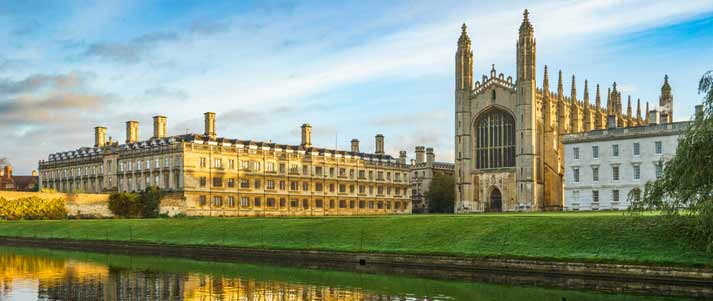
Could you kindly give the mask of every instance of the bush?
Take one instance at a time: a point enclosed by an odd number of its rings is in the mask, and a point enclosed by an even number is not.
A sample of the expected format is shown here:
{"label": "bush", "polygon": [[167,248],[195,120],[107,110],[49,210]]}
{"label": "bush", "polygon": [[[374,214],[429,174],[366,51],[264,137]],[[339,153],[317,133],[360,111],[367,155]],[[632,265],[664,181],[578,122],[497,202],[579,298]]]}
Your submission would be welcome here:
{"label": "bush", "polygon": [[160,201],[164,193],[159,187],[150,187],[140,193],[130,192],[112,193],[109,198],[109,210],[115,215],[120,217],[137,218],[141,217],[148,218],[158,217]]}
{"label": "bush", "polygon": [[60,198],[47,200],[37,197],[31,197],[9,200],[0,197],[0,215],[9,220],[30,219],[64,219],[67,214],[64,200]]}

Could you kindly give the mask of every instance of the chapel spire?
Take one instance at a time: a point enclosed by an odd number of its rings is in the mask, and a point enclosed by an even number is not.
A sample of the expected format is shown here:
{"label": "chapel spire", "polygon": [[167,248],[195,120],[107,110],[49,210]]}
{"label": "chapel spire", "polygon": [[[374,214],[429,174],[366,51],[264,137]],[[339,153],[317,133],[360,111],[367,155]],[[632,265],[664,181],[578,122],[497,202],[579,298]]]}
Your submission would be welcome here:
{"label": "chapel spire", "polygon": [[519,30],[519,34],[517,44],[517,76],[518,82],[535,80],[536,49],[536,43],[534,37],[534,29],[528,18],[529,14],[527,10],[525,10],[523,20]]}
{"label": "chapel spire", "polygon": [[642,121],[641,109],[640,98],[638,98],[637,101],[637,110],[636,114],[637,114],[636,118],[639,123]]}
{"label": "chapel spire", "polygon": [[543,85],[543,95],[549,96],[549,82],[548,69],[547,65],[544,66]]}
{"label": "chapel spire", "polygon": [[596,109],[599,110],[601,109],[601,102],[600,87],[598,83],[596,86],[595,104]]}
{"label": "chapel spire", "polygon": [[571,90],[571,96],[570,94],[572,104],[576,104],[577,103],[576,84],[575,79],[575,75],[572,75]]}
{"label": "chapel spire", "polygon": [[563,87],[562,76],[562,72],[563,71],[559,70],[557,92],[559,97],[563,97]]}
{"label": "chapel spire", "polygon": [[458,45],[455,61],[456,65],[456,90],[468,90],[472,89],[473,83],[473,53],[471,47],[471,41],[467,33],[467,27],[465,23],[461,27],[462,31],[457,43]]}
{"label": "chapel spire", "polygon": [[631,95],[628,95],[627,110],[627,117],[631,118],[632,116],[632,108]]}

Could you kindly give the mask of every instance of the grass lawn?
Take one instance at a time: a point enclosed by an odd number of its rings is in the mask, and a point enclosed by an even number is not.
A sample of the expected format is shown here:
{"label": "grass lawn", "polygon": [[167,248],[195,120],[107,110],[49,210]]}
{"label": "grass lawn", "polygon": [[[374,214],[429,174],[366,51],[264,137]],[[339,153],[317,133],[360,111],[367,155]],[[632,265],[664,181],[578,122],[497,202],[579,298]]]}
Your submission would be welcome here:
{"label": "grass lawn", "polygon": [[215,218],[137,219],[40,221],[0,221],[0,236],[13,236],[99,240],[128,240],[166,244],[195,245],[216,245],[281,249],[300,249],[422,254],[438,254],[464,256],[488,256],[497,257],[655,264],[660,265],[702,266],[713,267],[713,253],[708,253],[702,243],[691,239],[684,229],[672,231],[652,215],[639,217],[625,216],[620,212],[597,212],[593,213],[553,213],[454,215],[420,215],[365,217]]}

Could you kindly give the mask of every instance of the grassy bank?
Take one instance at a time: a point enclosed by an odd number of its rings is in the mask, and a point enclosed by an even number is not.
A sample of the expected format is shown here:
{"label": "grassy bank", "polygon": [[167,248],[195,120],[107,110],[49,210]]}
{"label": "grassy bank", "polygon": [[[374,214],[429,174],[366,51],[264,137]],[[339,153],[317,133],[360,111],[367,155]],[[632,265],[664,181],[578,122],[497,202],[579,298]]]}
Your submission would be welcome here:
{"label": "grassy bank", "polygon": [[494,256],[499,257],[654,264],[659,265],[703,266],[713,267],[713,254],[707,253],[703,244],[692,242],[683,229],[674,233],[652,216],[636,217],[624,216],[620,213],[556,213],[548,214],[452,215],[447,216],[431,215],[369,217],[273,218],[214,218],[103,220],[37,221],[20,221],[0,222],[0,236],[12,236],[98,240],[136,241],[186,245],[215,245],[283,249],[302,249],[421,254],[437,254],[463,256]]}

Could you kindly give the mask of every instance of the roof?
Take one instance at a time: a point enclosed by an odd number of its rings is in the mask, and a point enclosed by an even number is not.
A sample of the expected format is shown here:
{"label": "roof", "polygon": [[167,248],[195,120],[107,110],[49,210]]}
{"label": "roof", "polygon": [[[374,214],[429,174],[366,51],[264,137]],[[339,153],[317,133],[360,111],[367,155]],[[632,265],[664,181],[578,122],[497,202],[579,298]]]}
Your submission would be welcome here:
{"label": "roof", "polygon": [[24,190],[33,189],[35,184],[38,183],[38,177],[36,176],[13,176],[14,185],[17,190]]}

